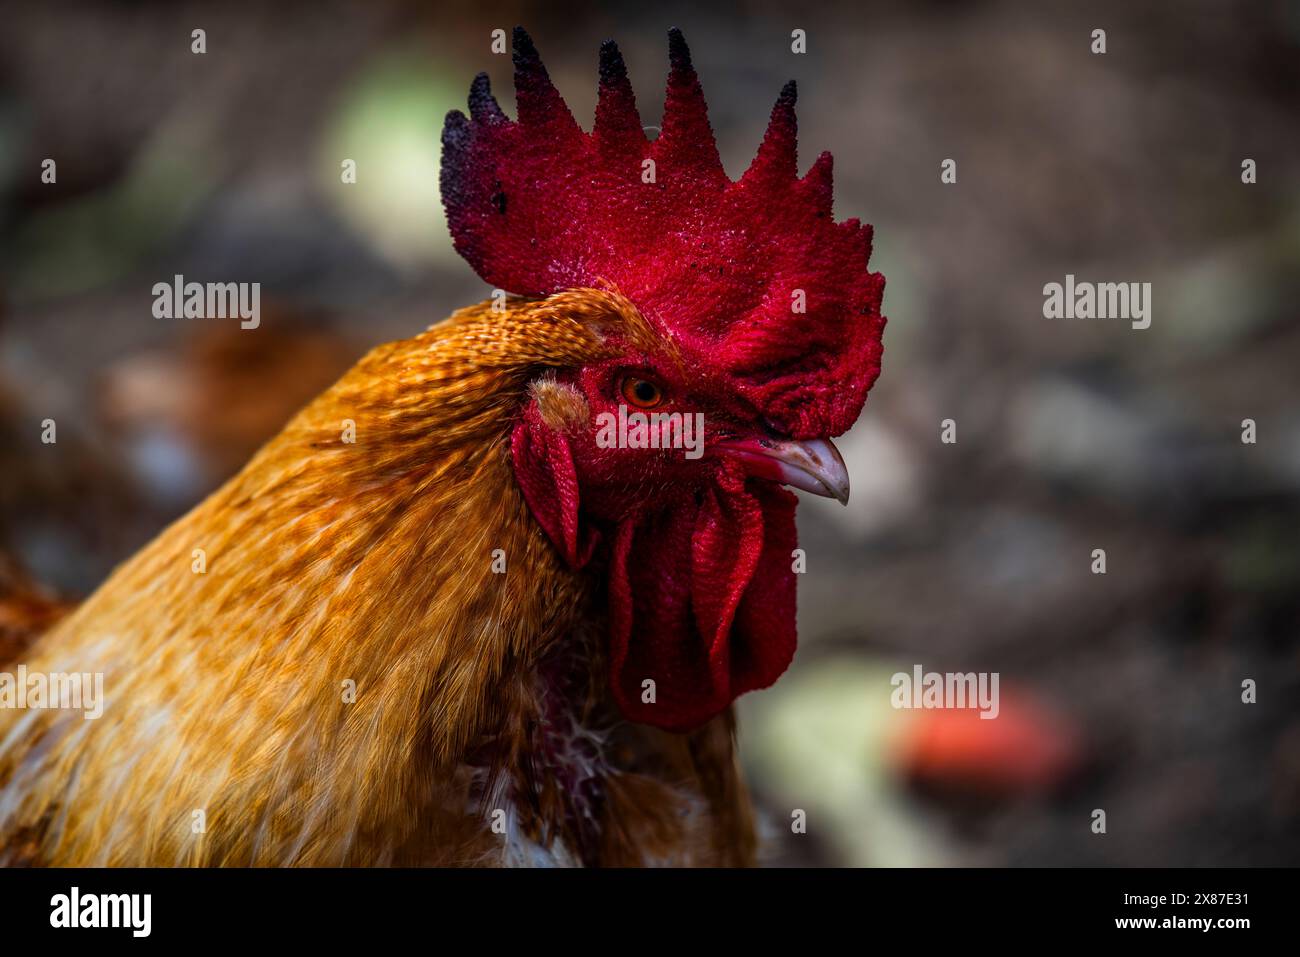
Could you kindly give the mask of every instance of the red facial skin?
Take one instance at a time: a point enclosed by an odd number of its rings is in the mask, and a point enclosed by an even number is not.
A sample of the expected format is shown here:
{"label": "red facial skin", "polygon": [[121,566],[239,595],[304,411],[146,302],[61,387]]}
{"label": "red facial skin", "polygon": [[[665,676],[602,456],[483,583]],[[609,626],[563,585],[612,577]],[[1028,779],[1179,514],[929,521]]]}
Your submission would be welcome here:
{"label": "red facial skin", "polygon": [[[795,649],[794,495],[768,480],[750,476],[743,458],[720,447],[720,440],[769,434],[755,413],[697,376],[691,385],[672,366],[637,355],[592,365],[569,376],[567,382],[583,395],[592,414],[586,426],[561,433],[544,423],[535,404],[528,408],[512,439],[515,471],[531,510],[571,565],[582,568],[600,548],[607,557],[611,686],[618,705],[627,717],[678,732],[693,729],[723,710],[741,693],[770,685],[788,667]],[[689,460],[682,449],[601,448],[597,441],[599,413],[617,414],[620,403],[634,411],[705,415],[704,455]],[[650,410],[629,406],[619,386],[629,376],[648,379],[661,386],[663,401]],[[645,701],[645,681],[654,681],[654,701]]]}

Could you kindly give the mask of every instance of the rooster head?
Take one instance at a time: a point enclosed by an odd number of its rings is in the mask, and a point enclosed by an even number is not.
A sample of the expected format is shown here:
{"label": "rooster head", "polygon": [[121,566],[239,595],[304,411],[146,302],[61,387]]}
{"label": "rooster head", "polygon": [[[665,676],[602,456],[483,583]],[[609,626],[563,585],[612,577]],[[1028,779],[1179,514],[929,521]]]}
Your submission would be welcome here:
{"label": "rooster head", "polygon": [[520,297],[565,297],[603,315],[604,356],[581,366],[540,370],[512,430],[514,472],[533,515],[571,567],[596,563],[607,570],[611,689],[625,716],[671,730],[689,730],[710,719],[746,691],[768,686],[788,667],[795,649],[795,498],[783,484],[847,501],[848,475],[831,439],[853,425],[881,368],[883,276],[868,271],[872,227],[832,219],[831,154],[823,153],[802,178],[797,174],[794,83],[781,91],[755,160],[738,181],[730,180],[722,167],[699,82],[680,31],[669,32],[670,68],[661,133],[651,141],[643,130],[621,55],[612,41],[601,47],[599,99],[592,133],[582,131],[552,84],[529,36],[516,28],[514,50],[517,120],[504,116],[481,73],[470,89],[469,116],[452,111],[443,132],[442,194],[456,248],[487,283]]}

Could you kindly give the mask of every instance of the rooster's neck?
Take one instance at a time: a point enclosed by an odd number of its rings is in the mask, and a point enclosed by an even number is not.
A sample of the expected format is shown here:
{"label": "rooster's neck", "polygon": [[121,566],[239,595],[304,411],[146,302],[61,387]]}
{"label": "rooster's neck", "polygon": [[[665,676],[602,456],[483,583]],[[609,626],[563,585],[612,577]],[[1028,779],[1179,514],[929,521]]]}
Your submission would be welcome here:
{"label": "rooster's neck", "polygon": [[43,638],[28,666],[46,671],[104,672],[106,705],[99,721],[69,721],[57,712],[0,713],[0,788],[0,845],[6,833],[43,833],[44,856],[69,864],[306,863],[316,864],[408,862],[431,845],[445,856],[482,854],[492,835],[463,826],[475,781],[463,771],[467,752],[534,705],[534,664],[571,631],[587,606],[585,581],[565,568],[529,513],[514,482],[506,444],[512,410],[533,370],[481,356],[487,327],[464,315],[421,336],[377,349],[304,411],[239,474],[116,571],[80,608]]}

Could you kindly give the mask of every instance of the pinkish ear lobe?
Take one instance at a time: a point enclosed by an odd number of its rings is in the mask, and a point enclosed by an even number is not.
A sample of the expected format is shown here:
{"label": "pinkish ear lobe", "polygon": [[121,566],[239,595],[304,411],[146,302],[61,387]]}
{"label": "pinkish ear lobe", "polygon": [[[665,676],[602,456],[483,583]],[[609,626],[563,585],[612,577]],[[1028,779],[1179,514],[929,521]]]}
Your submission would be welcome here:
{"label": "pinkish ear lobe", "polygon": [[568,438],[543,422],[536,403],[530,403],[512,435],[512,456],[516,480],[533,515],[571,568],[581,568],[590,560],[597,541],[597,532],[580,522],[578,481]]}

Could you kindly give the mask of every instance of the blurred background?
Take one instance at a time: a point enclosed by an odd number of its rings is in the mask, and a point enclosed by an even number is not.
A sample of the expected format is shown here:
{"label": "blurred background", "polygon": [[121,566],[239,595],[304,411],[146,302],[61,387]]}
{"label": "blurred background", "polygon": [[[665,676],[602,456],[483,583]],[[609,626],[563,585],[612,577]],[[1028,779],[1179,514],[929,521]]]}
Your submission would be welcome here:
{"label": "blurred background", "polygon": [[[850,507],[806,497],[799,516],[809,567],[800,584],[800,653],[780,684],[742,700],[742,756],[765,823],[768,863],[832,865],[1255,865],[1300,863],[1300,321],[1300,4],[1280,2],[1097,3],[905,2],[808,5],[756,2],[708,11],[700,3],[73,3],[0,3],[0,546],[62,597],[84,597],[110,569],[230,475],[303,404],[376,343],[410,335],[489,292],[450,248],[437,187],[440,123],[481,69],[511,112],[510,58],[491,53],[491,30],[525,24],[579,122],[591,128],[599,41],[619,39],[648,126],[661,115],[668,26],[683,27],[707,94],[724,163],[733,177],[749,165],[782,82],[799,80],[802,167],[824,148],[836,154],[836,218],[859,217],[876,225],[874,267],[887,275],[884,372],[857,427],[840,443],[854,480]],[[1153,325],[1043,319],[1043,285],[1069,273],[1082,280],[1152,282]],[[892,709],[890,676],[918,665],[935,672],[999,672],[1002,717]],[[263,324],[154,319],[151,286],[180,272],[189,281],[261,282]],[[41,444],[42,420],[57,421],[57,445]],[[1257,161],[1258,184],[1240,182],[1244,158]],[[958,162],[957,184],[939,182],[945,158]],[[957,422],[957,443],[940,443],[940,421]],[[357,183],[340,183],[341,161],[357,161]],[[1107,574],[1092,574],[1092,549],[1106,549]],[[1258,704],[1241,703],[1243,680],[1258,682]],[[1107,54],[1091,53],[1093,29],[1107,30]],[[1242,419],[1256,420],[1258,443],[1242,444]],[[193,29],[206,30],[207,54],[191,53]],[[43,159],[57,160],[57,182],[41,183]],[[806,31],[807,54],[791,53],[793,29]],[[1107,834],[1092,833],[1093,809],[1106,810]],[[794,810],[807,812],[807,834],[791,831]]]}

